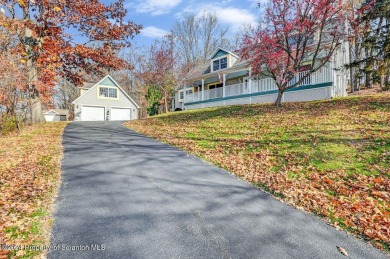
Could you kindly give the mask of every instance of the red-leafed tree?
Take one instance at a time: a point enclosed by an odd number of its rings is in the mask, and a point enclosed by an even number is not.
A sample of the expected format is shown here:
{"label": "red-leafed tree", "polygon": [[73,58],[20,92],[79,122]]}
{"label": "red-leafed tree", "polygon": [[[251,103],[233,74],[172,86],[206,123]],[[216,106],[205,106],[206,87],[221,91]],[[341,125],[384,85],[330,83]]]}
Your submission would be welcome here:
{"label": "red-leafed tree", "polygon": [[169,100],[173,93],[174,89],[176,85],[175,72],[175,62],[177,59],[175,56],[173,39],[174,38],[170,35],[164,37],[161,41],[157,41],[152,44],[149,49],[148,58],[148,62],[145,63],[142,69],[142,72],[138,74],[138,77],[143,83],[146,88],[152,87],[153,88],[157,88],[160,92],[163,99],[162,101],[164,105],[164,111],[167,112],[169,111]]}
{"label": "red-leafed tree", "polygon": [[49,100],[53,93],[53,89],[59,77],[64,77],[71,82],[77,85],[81,85],[83,80],[82,74],[99,74],[102,69],[110,69],[117,70],[130,65],[116,55],[119,50],[129,45],[131,40],[135,34],[139,33],[141,26],[125,20],[127,12],[123,5],[124,1],[120,0],[107,5],[98,0],[2,0],[0,6],[6,10],[0,13],[7,21],[6,26],[2,26],[0,30],[7,30],[11,24],[18,24],[18,52],[24,56],[20,61],[26,65],[28,77],[25,86],[29,94],[32,114],[32,123],[43,121],[41,103]]}
{"label": "red-leafed tree", "polygon": [[[343,7],[340,0],[270,0],[265,9],[264,19],[260,22],[259,26],[249,34],[244,36],[242,44],[242,53],[243,57],[249,60],[253,73],[273,78],[279,90],[278,96],[275,102],[275,106],[280,106],[283,94],[287,90],[297,86],[313,73],[330,61],[333,54],[340,44],[345,32]],[[301,67],[309,61],[311,62],[311,67],[309,71],[297,81],[292,81],[298,74]]]}

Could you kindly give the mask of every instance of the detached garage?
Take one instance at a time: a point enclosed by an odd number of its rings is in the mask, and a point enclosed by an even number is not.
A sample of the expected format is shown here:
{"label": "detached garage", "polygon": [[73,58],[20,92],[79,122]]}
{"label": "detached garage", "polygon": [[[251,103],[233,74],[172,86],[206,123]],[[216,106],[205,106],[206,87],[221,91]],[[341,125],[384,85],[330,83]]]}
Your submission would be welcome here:
{"label": "detached garage", "polygon": [[75,107],[75,121],[125,121],[138,119],[139,107],[129,95],[108,75],[96,84],[88,88],[82,88],[80,92],[82,94],[73,103]]}
{"label": "detached garage", "polygon": [[54,122],[63,121],[67,121],[69,116],[69,110],[61,109],[50,109],[52,110],[45,111],[43,112],[43,116],[46,122]]}

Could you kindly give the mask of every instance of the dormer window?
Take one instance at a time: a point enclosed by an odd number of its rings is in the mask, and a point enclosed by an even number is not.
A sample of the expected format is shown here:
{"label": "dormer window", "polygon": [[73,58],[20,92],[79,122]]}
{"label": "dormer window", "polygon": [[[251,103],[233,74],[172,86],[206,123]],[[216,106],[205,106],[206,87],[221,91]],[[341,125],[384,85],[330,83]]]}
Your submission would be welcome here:
{"label": "dormer window", "polygon": [[216,60],[213,61],[213,71],[215,71],[227,68],[227,57],[226,57]]}
{"label": "dormer window", "polygon": [[217,48],[210,56],[208,59],[210,60],[210,69],[211,71],[206,70],[207,72],[205,73],[215,72],[221,70],[226,69],[233,66],[239,58],[237,55],[229,51],[225,50],[221,48]]}

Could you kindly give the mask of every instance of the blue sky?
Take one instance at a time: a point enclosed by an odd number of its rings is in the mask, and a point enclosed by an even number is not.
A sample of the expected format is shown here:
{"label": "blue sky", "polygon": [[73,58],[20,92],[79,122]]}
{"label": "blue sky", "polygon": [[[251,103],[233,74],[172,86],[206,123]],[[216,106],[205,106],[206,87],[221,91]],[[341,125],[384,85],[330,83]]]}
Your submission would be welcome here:
{"label": "blue sky", "polygon": [[[125,5],[128,11],[128,19],[144,26],[140,36],[136,36],[135,41],[141,44],[146,44],[150,42],[154,39],[162,36],[168,33],[174,23],[182,17],[186,13],[193,13],[201,15],[204,11],[214,13],[218,16],[222,26],[229,26],[230,33],[235,34],[243,23],[250,24],[255,24],[259,19],[259,10],[257,7],[258,0],[227,0],[215,1],[193,0],[134,0],[132,1],[126,0]],[[108,3],[113,2],[110,0],[104,0],[103,2]],[[260,0],[261,3],[266,0]]]}
{"label": "blue sky", "polygon": [[[157,39],[169,33],[174,23],[182,18],[185,13],[193,13],[200,16],[205,12],[214,13],[217,15],[223,28],[228,27],[232,37],[238,31],[243,24],[247,24],[256,25],[260,18],[260,10],[256,7],[260,1],[263,4],[269,0],[222,0],[218,1],[196,0],[125,0],[125,7],[128,11],[127,19],[139,24],[143,25],[143,29],[140,35],[135,36],[133,44],[142,45],[148,45],[155,39]],[[102,0],[103,3],[110,4],[116,0]]]}

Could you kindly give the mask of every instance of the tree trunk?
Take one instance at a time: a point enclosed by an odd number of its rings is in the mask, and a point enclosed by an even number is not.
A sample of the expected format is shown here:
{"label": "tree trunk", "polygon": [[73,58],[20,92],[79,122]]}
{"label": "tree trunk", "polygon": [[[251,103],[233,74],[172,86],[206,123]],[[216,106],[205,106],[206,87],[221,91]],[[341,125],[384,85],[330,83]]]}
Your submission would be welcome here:
{"label": "tree trunk", "polygon": [[358,69],[354,68],[354,72],[352,86],[352,90],[353,88],[352,92],[354,92],[359,91],[358,86],[359,82],[358,75]]}
{"label": "tree trunk", "polygon": [[168,113],[168,101],[167,94],[165,94],[164,97],[165,108],[165,112]]}
{"label": "tree trunk", "polygon": [[[350,76],[350,92],[353,93],[354,91],[353,79],[354,71],[354,66],[351,66],[349,70]],[[352,50],[353,45],[354,47],[354,43],[353,39],[350,40],[349,49],[349,53],[350,63],[354,62],[353,61]]]}
{"label": "tree trunk", "polygon": [[28,61],[29,69],[29,79],[28,77],[29,85],[30,98],[31,116],[31,123],[34,124],[45,122],[43,115],[42,106],[39,96],[39,94],[35,88],[33,82],[35,75],[34,76],[34,71],[35,69],[31,66],[32,62],[31,60]]}
{"label": "tree trunk", "polygon": [[355,89],[353,83],[353,75],[354,67],[352,67],[349,69],[349,73],[350,77],[349,79],[351,88],[351,93],[353,93]]}
{"label": "tree trunk", "polygon": [[366,81],[365,84],[366,88],[372,88],[372,77],[371,72],[366,72],[365,81]]}
{"label": "tree trunk", "polygon": [[32,124],[36,124],[45,122],[44,117],[43,118],[42,105],[38,95],[34,95],[30,97],[31,113],[31,120]]}
{"label": "tree trunk", "polygon": [[[372,88],[372,75],[371,66],[372,66],[367,60],[365,63],[365,87],[368,88]],[[366,45],[365,50],[365,57],[369,57],[371,53],[370,52]]]}
{"label": "tree trunk", "polygon": [[390,90],[390,76],[387,74],[389,73],[388,70],[386,74],[388,75],[385,75],[384,85],[384,89],[381,90],[387,91]]}
{"label": "tree trunk", "polygon": [[284,91],[281,91],[279,90],[277,98],[275,102],[275,106],[278,107],[282,106],[281,105],[283,95]]}
{"label": "tree trunk", "polygon": [[[31,117],[31,123],[34,124],[45,122],[43,115],[42,107],[38,91],[35,89],[34,82],[33,82],[36,76],[35,73],[35,69],[33,60],[30,57],[27,61],[28,73],[28,87],[30,94]],[[25,33],[25,37],[32,37],[32,32],[31,30],[27,28]],[[31,46],[27,45],[25,47],[27,53],[30,49],[31,51]]]}

